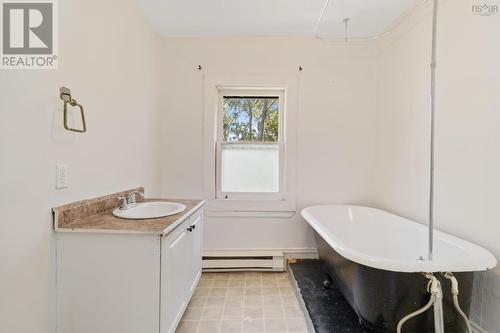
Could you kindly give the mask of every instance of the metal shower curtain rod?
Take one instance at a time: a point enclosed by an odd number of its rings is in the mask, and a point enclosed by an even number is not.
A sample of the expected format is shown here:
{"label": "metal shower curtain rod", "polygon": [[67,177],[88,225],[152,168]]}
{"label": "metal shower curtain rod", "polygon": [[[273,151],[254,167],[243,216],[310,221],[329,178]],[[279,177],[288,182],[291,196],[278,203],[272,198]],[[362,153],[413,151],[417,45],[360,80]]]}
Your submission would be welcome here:
{"label": "metal shower curtain rod", "polygon": [[435,158],[435,108],[436,86],[437,51],[437,26],[438,4],[438,0],[433,0],[432,33],[431,62],[430,112],[431,123],[430,126],[430,168],[429,173],[430,177],[429,188],[429,218],[428,249],[428,260],[433,260],[434,240],[434,182],[435,172],[434,168]]}

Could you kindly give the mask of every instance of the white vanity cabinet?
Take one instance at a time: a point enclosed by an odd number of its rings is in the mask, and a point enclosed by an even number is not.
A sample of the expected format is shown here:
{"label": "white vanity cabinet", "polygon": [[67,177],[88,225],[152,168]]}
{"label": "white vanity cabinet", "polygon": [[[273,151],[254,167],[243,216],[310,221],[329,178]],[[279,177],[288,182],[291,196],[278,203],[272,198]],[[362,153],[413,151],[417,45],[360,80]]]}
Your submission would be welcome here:
{"label": "white vanity cabinet", "polygon": [[57,269],[56,287],[57,293],[57,332],[64,333],[159,333],[174,333],[201,275],[203,216],[202,208],[201,207],[166,235],[142,233],[98,232],[58,232],[56,253]]}
{"label": "white vanity cabinet", "polygon": [[192,224],[193,228],[191,238],[190,254],[190,258],[200,258],[192,261],[190,265],[191,269],[191,275],[189,292],[191,296],[196,287],[201,276],[202,270],[202,252],[203,234],[203,230],[202,215],[193,218]]}
{"label": "white vanity cabinet", "polygon": [[165,333],[174,332],[201,276],[202,225],[202,215],[197,215],[190,218],[189,223],[175,230],[161,240],[161,294],[160,311],[161,315],[160,328],[160,333]]}

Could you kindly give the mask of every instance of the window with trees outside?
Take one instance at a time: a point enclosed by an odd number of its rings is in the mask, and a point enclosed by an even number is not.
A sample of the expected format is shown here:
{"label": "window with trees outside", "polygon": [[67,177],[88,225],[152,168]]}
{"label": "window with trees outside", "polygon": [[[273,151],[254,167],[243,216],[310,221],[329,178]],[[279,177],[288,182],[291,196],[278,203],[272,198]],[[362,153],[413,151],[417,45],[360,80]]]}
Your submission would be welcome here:
{"label": "window with trees outside", "polygon": [[283,116],[283,91],[275,89],[263,90],[246,89],[220,90],[219,95],[218,139],[217,168],[217,193],[220,199],[280,199],[282,187],[283,153],[282,134]]}

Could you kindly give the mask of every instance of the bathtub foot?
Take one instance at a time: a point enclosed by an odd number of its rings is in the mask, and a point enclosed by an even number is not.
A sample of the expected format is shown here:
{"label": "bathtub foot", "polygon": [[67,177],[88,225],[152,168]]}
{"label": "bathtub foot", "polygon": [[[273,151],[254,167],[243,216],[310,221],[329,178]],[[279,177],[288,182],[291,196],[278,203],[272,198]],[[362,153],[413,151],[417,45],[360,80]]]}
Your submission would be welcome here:
{"label": "bathtub foot", "polygon": [[326,289],[330,289],[332,285],[333,281],[332,280],[328,275],[327,277],[323,282],[323,287]]}

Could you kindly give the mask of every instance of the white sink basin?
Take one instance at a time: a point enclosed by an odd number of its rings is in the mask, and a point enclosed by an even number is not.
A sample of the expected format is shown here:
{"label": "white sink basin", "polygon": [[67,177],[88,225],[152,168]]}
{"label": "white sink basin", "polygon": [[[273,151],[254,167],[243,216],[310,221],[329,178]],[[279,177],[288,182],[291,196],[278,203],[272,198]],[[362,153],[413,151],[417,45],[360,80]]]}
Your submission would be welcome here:
{"label": "white sink basin", "polygon": [[123,210],[118,208],[113,211],[113,215],[117,217],[128,219],[148,219],[164,217],[180,213],[186,209],[186,206],[180,203],[170,202],[163,202],[160,201],[156,202],[145,202],[136,204],[136,206]]}

